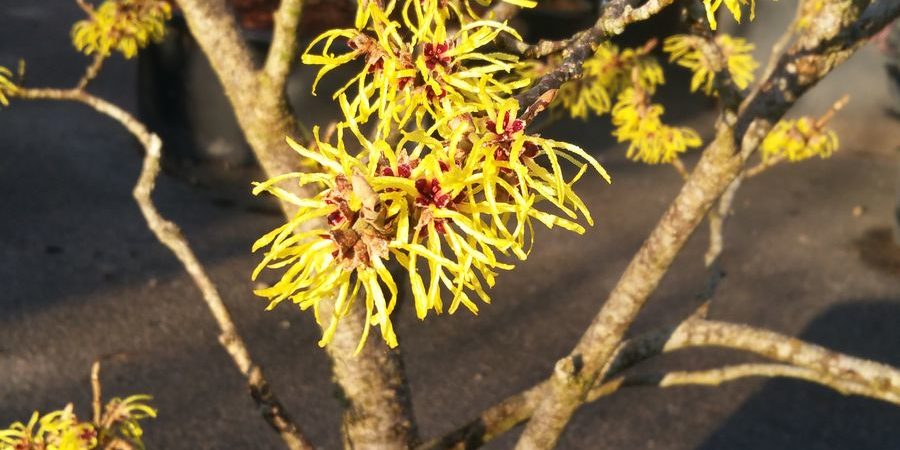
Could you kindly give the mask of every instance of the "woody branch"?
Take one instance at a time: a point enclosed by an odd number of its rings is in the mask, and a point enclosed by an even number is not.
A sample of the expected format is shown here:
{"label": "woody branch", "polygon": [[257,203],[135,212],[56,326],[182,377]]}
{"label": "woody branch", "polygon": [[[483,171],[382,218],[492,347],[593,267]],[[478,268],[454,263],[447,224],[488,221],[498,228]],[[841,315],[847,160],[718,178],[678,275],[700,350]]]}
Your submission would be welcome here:
{"label": "woody branch", "polygon": [[[650,332],[625,341],[615,351],[615,355],[604,376],[593,384],[586,395],[586,402],[595,401],[624,387],[639,386],[668,387],[686,385],[716,386],[723,383],[749,377],[784,377],[798,379],[822,385],[845,395],[859,395],[900,405],[900,369],[843,354],[781,334],[749,326],[692,317],[677,327]],[[533,415],[541,400],[552,387],[549,381],[544,381],[524,391],[509,397],[482,412],[479,416],[453,431],[422,446],[417,450],[469,449],[479,447],[526,421]],[[641,373],[625,376],[619,374],[661,354],[709,346],[731,349],[760,356],[773,362],[731,365],[711,369],[662,373]]]}
{"label": "woody branch", "polygon": [[[11,94],[20,99],[71,101],[79,102],[116,121],[132,134],[144,146],[145,154],[143,169],[133,193],[149,227],[160,241],[178,258],[202,294],[203,299],[220,329],[219,341],[246,380],[252,397],[258,406],[263,417],[281,437],[290,450],[309,450],[313,447],[294,422],[270,387],[259,366],[254,363],[248,350],[215,286],[177,226],[160,215],[152,202],[151,194],[159,171],[159,163],[162,141],[131,114],[116,105],[77,87],[73,89],[32,88],[19,88]],[[98,398],[94,399],[94,415],[98,414]],[[99,396],[99,382],[94,382],[96,391]],[[77,86],[86,86],[85,77]],[[91,67],[100,67],[96,62]]]}
{"label": "woody branch", "polygon": [[[297,44],[289,42],[296,39],[295,32],[303,2],[284,1],[275,16],[275,41],[262,68],[255,65],[225,0],[177,0],[192,33],[209,60],[227,95],[243,132],[257,159],[269,178],[300,170],[298,156],[285,142],[285,137],[299,138],[298,125],[287,104],[283,89],[275,89],[268,79],[275,73],[277,79],[286,74],[284,55]],[[358,355],[352,356],[367,319],[362,308],[353,308],[343,320],[327,350],[332,360],[336,380],[342,391],[341,399],[346,400],[343,429],[347,446],[359,449],[372,448],[404,448],[418,440],[407,383],[399,351],[387,349],[382,343],[371,343]],[[301,198],[311,197],[311,193],[295,184],[286,184],[280,187]],[[289,202],[280,202],[287,218],[292,218],[296,210]],[[320,313],[327,317],[332,313],[327,307],[332,303],[323,299]],[[307,226],[316,226],[313,220]]]}
{"label": "woody branch", "polygon": [[[725,111],[718,121],[716,138],[707,148],[693,173],[675,200],[629,265],[602,308],[571,353],[557,363],[550,384],[518,444],[518,449],[545,449],[553,447],[574,412],[584,400],[626,332],[686,241],[715,202],[738,176],[747,157],[754,152],[773,125],[803,93],[847,58],[870,36],[900,13],[900,4],[889,2],[875,2],[860,15],[858,9],[844,2],[835,2],[817,13],[816,19],[837,25],[815,30],[798,39],[780,60],[774,73],[764,81],[760,90],[744,101],[737,113]],[[590,53],[591,45],[604,37],[603,24],[606,12],[597,25],[571,44],[577,51],[564,50],[565,62],[519,99],[525,102],[548,89],[552,89],[580,72],[580,64]],[[635,10],[625,9],[634,18],[634,12],[660,3],[649,2]]]}

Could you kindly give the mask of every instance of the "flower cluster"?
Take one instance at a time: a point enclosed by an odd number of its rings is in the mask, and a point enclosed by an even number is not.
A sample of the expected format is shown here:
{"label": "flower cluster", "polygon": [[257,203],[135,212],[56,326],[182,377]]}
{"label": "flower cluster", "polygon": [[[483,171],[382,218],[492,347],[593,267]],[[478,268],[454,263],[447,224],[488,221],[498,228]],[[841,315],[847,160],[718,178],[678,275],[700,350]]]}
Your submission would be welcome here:
{"label": "flower cluster", "polygon": [[719,8],[724,4],[737,22],[740,23],[742,16],[742,7],[743,7],[749,4],[750,16],[751,22],[755,17],[755,0],[728,0],[702,0],[707,14],[707,19],[712,30],[717,30],[717,23],[715,15]]}
{"label": "flower cluster", "polygon": [[761,148],[763,161],[768,162],[786,159],[792,162],[797,162],[817,156],[824,159],[829,157],[838,149],[839,143],[837,135],[833,130],[825,128],[823,121],[808,117],[803,117],[793,120],[782,120],[777,123],[763,141]]}
{"label": "flower cluster", "polygon": [[662,122],[661,117],[664,111],[663,105],[652,104],[646,92],[634,88],[630,88],[621,94],[618,102],[612,112],[612,122],[616,129],[612,132],[619,142],[630,142],[626,157],[649,164],[671,163],[682,153],[688,149],[700,146],[702,142],[698,134],[690,128],[669,126]]}
{"label": "flower cluster", "polygon": [[153,41],[159,41],[165,33],[165,23],[171,16],[171,6],[164,0],[106,0],[97,8],[87,7],[88,19],[77,22],[71,32],[74,45],[80,51],[88,55],[96,53],[106,57],[114,50],[119,52],[129,59],[136,55],[138,50]]}
{"label": "flower cluster", "polygon": [[142,394],[122,399],[114,398],[106,406],[97,423],[78,420],[70,403],[63,409],[42,416],[36,411],[27,423],[15,422],[8,429],[0,430],[0,450],[88,450],[112,448],[111,445],[119,444],[114,448],[129,448],[142,449],[142,429],[139,423],[143,419],[156,417],[156,411],[145,403],[151,398]]}
{"label": "flower cluster", "polygon": [[715,44],[717,48],[716,57],[710,56],[710,43],[700,36],[683,34],[670,36],[665,40],[663,49],[670,54],[670,61],[688,69],[694,73],[691,82],[691,92],[695,91],[702,87],[704,93],[711,96],[714,92],[714,82],[717,73],[727,70],[728,75],[738,89],[746,89],[754,79],[753,71],[759,66],[752,56],[754,45],[741,38],[735,38],[724,34],[716,35]]}
{"label": "flower cluster", "polygon": [[622,48],[608,42],[600,44],[592,57],[588,58],[583,65],[583,75],[581,79],[564,84],[560,89],[557,104],[568,111],[573,118],[587,119],[590,113],[602,115],[610,111],[612,107],[612,101],[622,92],[634,85],[641,90],[653,92],[658,85],[664,83],[663,71],[656,59],[649,55],[656,42],[652,41],[647,45],[638,49]]}
{"label": "flower cluster", "polygon": [[[630,143],[626,155],[630,159],[650,164],[671,163],[680,154],[702,143],[697,133],[689,128],[669,126],[662,122],[661,117],[664,111],[662,105],[651,103],[652,96],[658,86],[665,82],[663,70],[658,61],[650,54],[657,42],[652,40],[642,47],[621,49],[616,45],[606,42],[598,46],[593,55],[584,62],[582,78],[565,84],[560,88],[559,94],[551,106],[557,110],[564,109],[574,118],[588,119],[590,113],[601,115],[611,112],[612,122],[616,129],[613,134],[619,141]],[[543,73],[559,63],[551,57],[546,65],[536,64],[529,66],[529,73]]]}
{"label": "flower cluster", "polygon": [[[270,308],[287,299],[304,309],[312,308],[324,331],[320,346],[328,344],[343,317],[354,307],[365,307],[367,320],[357,351],[364,345],[371,325],[378,325],[383,339],[392,347],[398,344],[390,317],[398,301],[399,287],[386,263],[393,258],[406,272],[417,316],[424,319],[429,311],[454,313],[461,306],[476,313],[478,300],[488,303],[498,272],[513,269],[515,260],[524,260],[530,251],[534,222],[582,233],[579,218],[593,224],[588,210],[571,186],[591,168],[610,180],[598,162],[577,146],[527,133],[528,123],[553,100],[550,93],[523,110],[511,95],[532,81],[512,73],[519,63],[515,56],[486,50],[487,45],[502,32],[518,37],[506,24],[478,17],[467,1],[441,0],[361,1],[355,29],[328,31],[313,42],[303,55],[304,63],[321,65],[318,77],[355,59],[364,62],[363,69],[335,94],[345,119],[329,134],[313,128],[314,142],[304,145],[289,141],[300,157],[314,161],[319,168],[310,173],[291,173],[255,185],[254,193],[268,192],[297,207],[297,213],[289,222],[260,238],[252,249],[267,249],[253,276],[257,277],[264,269],[284,269],[279,281],[256,293],[270,299]],[[299,198],[283,187],[285,183],[318,188],[314,198]],[[570,174],[562,164],[571,163],[578,169]],[[344,53],[335,53],[342,44],[346,46]],[[358,295],[365,305],[354,305]]]}
{"label": "flower cluster", "polygon": [[14,82],[10,78],[13,73],[3,66],[0,66],[0,104],[7,107],[9,103],[8,97],[17,91],[17,87]]}
{"label": "flower cluster", "polygon": [[[508,73],[515,67],[517,57],[503,53],[482,51],[502,32],[518,38],[518,34],[504,23],[479,19],[467,1],[427,0],[414,1],[406,0],[401,7],[393,0],[384,5],[379,1],[360,1],[355,29],[335,29],[322,34],[310,44],[301,59],[305,64],[321,66],[313,85],[313,93],[322,76],[334,69],[355,60],[363,60],[365,68],[334,93],[334,99],[349,95],[348,120],[365,124],[374,114],[380,122],[376,137],[386,136],[390,130],[413,126],[426,129],[425,123],[460,113],[465,109],[483,109],[482,102],[495,102],[530,83],[527,78],[509,79],[499,82],[494,75]],[[335,53],[335,47],[345,46],[349,51]]]}

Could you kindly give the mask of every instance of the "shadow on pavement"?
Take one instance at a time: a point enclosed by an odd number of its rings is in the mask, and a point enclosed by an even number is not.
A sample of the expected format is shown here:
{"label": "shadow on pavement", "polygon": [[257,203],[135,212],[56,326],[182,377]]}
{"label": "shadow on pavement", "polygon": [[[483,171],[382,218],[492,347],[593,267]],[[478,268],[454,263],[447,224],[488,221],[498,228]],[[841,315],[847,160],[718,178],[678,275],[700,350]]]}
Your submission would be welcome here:
{"label": "shadow on pavement", "polygon": [[[699,446],[697,450],[740,449],[792,450],[799,449],[827,449],[884,450],[900,448],[900,410],[895,405],[860,397],[847,397],[823,387],[799,381],[778,379],[767,382]],[[900,304],[884,301],[855,301],[832,307],[813,321],[800,338],[843,352],[894,365],[900,365],[900,327],[896,326],[900,313]]]}

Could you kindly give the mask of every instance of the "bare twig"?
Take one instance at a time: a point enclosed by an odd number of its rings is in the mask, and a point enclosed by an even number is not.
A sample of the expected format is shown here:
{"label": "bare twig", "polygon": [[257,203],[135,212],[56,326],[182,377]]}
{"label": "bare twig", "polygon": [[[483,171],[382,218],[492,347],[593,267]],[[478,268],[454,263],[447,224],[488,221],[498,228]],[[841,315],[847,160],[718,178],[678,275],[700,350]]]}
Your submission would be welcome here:
{"label": "bare twig", "polygon": [[719,199],[716,207],[711,209],[708,214],[709,230],[710,232],[708,249],[704,256],[704,261],[707,268],[709,268],[711,277],[717,277],[721,270],[718,263],[718,259],[722,252],[724,242],[723,235],[725,222],[731,213],[732,205],[739,189],[742,183],[742,176],[737,176],[726,189]]}
{"label": "bare twig", "polygon": [[754,353],[765,358],[798,367],[815,371],[822,384],[830,386],[834,380],[839,380],[843,383],[855,383],[878,394],[878,398],[900,405],[900,370],[887,365],[835,352],[826,348],[774,332],[749,326],[708,320],[690,320],[677,328],[662,348],[663,352],[696,347],[720,347]]}
{"label": "bare twig", "polygon": [[304,4],[304,0],[282,0],[280,6],[274,14],[274,28],[272,40],[263,70],[270,88],[277,95],[283,95],[287,79],[289,75],[294,61],[298,59],[298,30]]}
{"label": "bare twig", "polygon": [[[160,169],[159,162],[162,143],[158,136],[149,132],[143,124],[126,111],[107,101],[79,89],[43,89],[23,88],[16,91],[15,97],[27,99],[64,100],[80,102],[117,121],[139,140],[145,150],[144,166],[133,194],[150,228],[161,242],[175,254],[202,293],[203,298],[221,331],[219,340],[247,381],[252,396],[267,421],[280,435],[291,450],[308,450],[313,448],[272,392],[259,367],[253,363],[249,353],[214,285],[176,225],[164,219],[158,212],[152,202],[151,193]],[[99,372],[99,363],[95,363],[95,369]],[[99,384],[94,394],[99,395]],[[98,409],[95,404],[95,416]]]}
{"label": "bare twig", "polygon": [[746,169],[743,174],[743,178],[748,179],[755,177],[775,166],[779,163],[785,160],[785,157],[781,155],[778,155],[762,161],[753,166]]}
{"label": "bare twig", "polygon": [[76,0],[76,4],[87,14],[92,17],[94,13],[94,9],[92,5],[85,0]]}
{"label": "bare twig", "polygon": [[219,340],[247,381],[252,396],[260,408],[263,416],[279,434],[290,449],[294,450],[309,449],[313,447],[287,413],[280,402],[271,390],[259,367],[252,360],[242,338],[240,336],[215,286],[196,257],[177,225],[163,218],[155,208],[151,196],[160,167],[161,140],[155,135],[151,133],[147,147],[142,171],[133,194],[150,228],[159,240],[175,254],[202,293],[207,306],[213,315],[221,331]]}
{"label": "bare twig", "polygon": [[[798,40],[781,60],[771,78],[763,81],[764,87],[755,97],[747,99],[736,114],[726,110],[719,121],[716,138],[707,148],[691,177],[627,268],[602,308],[571,353],[557,363],[551,379],[551,385],[522,435],[517,449],[547,449],[553,447],[572,415],[602,372],[622,338],[684,244],[714,203],[738,176],[745,158],[754,152],[771,127],[802,94],[860,47],[863,41],[835,41],[834,37],[849,29],[856,29],[858,9],[842,3],[826,11],[831,17],[817,16],[817,20],[830,20],[838,26],[808,33]],[[866,13],[866,24],[858,26],[873,33],[877,27],[869,24],[877,20],[885,24],[900,13],[900,3],[886,2],[892,7],[885,7],[880,1],[879,16]],[[580,69],[568,68],[562,73],[576,74]],[[560,76],[549,85],[556,87],[556,81],[565,81],[566,76]],[[546,87],[546,76],[536,88]],[[866,32],[858,32],[853,37],[865,36]]]}
{"label": "bare twig", "polygon": [[531,420],[519,444],[522,449],[546,449],[552,447],[571,415],[582,401],[626,331],[675,258],[693,230],[697,227],[711,205],[738,173],[741,161],[735,157],[734,139],[727,127],[723,127],[714,141],[709,145],[681,191],[630,264],[600,311],[570,355],[558,362],[551,378],[552,383],[537,415]]}
{"label": "bare twig", "polygon": [[[786,377],[800,379],[828,387],[846,395],[859,395],[900,405],[900,369],[834,352],[822,347],[769,331],[741,325],[705,320],[695,316],[676,328],[654,331],[626,341],[619,348],[603,380],[592,386],[586,397],[586,402],[594,401],[627,386],[653,386],[666,387],[686,385],[713,385],[748,377]],[[417,450],[472,449],[490,441],[529,419],[551,386],[549,381],[545,381],[527,390],[509,397],[483,412],[474,420],[446,435],[421,446]],[[708,346],[724,347],[757,354],[777,363],[742,364],[707,370],[670,372],[666,374],[644,374],[620,376],[621,372],[662,353]]]}
{"label": "bare twig", "polygon": [[676,170],[682,178],[685,182],[689,177],[690,173],[686,167],[681,159],[676,156],[671,162],[671,164]]}
{"label": "bare twig", "polygon": [[106,57],[104,54],[97,52],[94,57],[91,64],[87,67],[85,73],[75,86],[75,90],[82,90],[86,88],[89,83],[97,77],[105,61]]}
{"label": "bare twig", "polygon": [[139,140],[144,147],[150,144],[150,133],[141,123],[128,112],[114,104],[109,102],[104,99],[90,94],[82,90],[74,89],[30,88],[21,87],[12,95],[17,98],[35,100],[50,100],[73,101],[83,103],[98,112],[117,121]]}
{"label": "bare twig", "polygon": [[814,125],[816,129],[820,129],[824,128],[831,119],[842,109],[846,106],[850,98],[849,94],[844,94],[841,98],[834,102],[830,108],[821,116],[817,119]]}
{"label": "bare twig", "polygon": [[613,379],[591,390],[588,396],[588,401],[594,401],[622,387],[643,386],[656,386],[662,388],[680,386],[718,386],[724,383],[750,377],[779,378],[791,378],[822,385],[845,395],[857,395],[890,402],[896,404],[900,399],[896,394],[872,389],[851,381],[831,379],[814,370],[783,364],[766,364],[752,363],[726,366],[712,369],[692,371],[679,371],[657,374],[653,373],[630,375]]}
{"label": "bare twig", "polygon": [[[285,136],[297,137],[299,133],[296,120],[290,112],[283,94],[265,87],[225,0],[177,0],[190,29],[222,83],[240,125],[257,159],[269,177],[300,170],[299,157],[285,142]],[[364,308],[351,308],[327,349],[332,359],[336,380],[346,400],[344,427],[348,439],[358,449],[376,447],[402,448],[418,439],[409,395],[403,395],[408,389],[399,350],[388,350],[381,342],[370,342],[358,357],[351,357],[366,320]],[[280,186],[301,198],[310,198],[313,193],[295,183]],[[279,202],[287,217],[292,219],[297,208],[288,202]],[[326,308],[331,302],[324,298],[319,304]],[[327,316],[328,312],[320,308],[320,313]],[[313,220],[306,225],[316,226]]]}
{"label": "bare twig", "polygon": [[100,424],[102,413],[102,397],[100,377],[100,372],[101,364],[99,360],[97,360],[92,363],[90,376],[92,391],[92,402],[93,424]]}
{"label": "bare twig", "polygon": [[569,41],[562,52],[563,60],[554,70],[543,76],[532,88],[516,97],[519,104],[525,107],[534,103],[543,93],[553,89],[557,89],[565,82],[581,76],[583,62],[593,54],[595,45],[604,40],[622,33],[627,25],[647,19],[671,4],[675,0],[648,0],[639,7],[633,8],[628,0],[612,0],[604,5],[604,9],[600,17],[593,27],[578,33]]}
{"label": "bare twig", "polygon": [[[721,116],[726,117],[733,115],[744,98],[729,71],[727,58],[716,39],[716,35],[710,28],[705,9],[698,3],[683,4],[684,12],[683,17],[691,34],[698,37],[701,41],[698,49],[711,66],[718,68],[713,81]],[[704,301],[710,301],[723,277],[723,272],[719,258],[723,248],[723,233],[724,223],[730,213],[732,203],[741,184],[740,175],[728,187],[719,199],[716,207],[711,208],[707,216],[709,224],[709,247],[703,258],[710,278],[700,298]]]}
{"label": "bare twig", "polygon": [[[768,79],[774,74],[779,62],[787,47],[792,41],[797,31],[797,25],[798,21],[802,16],[802,11],[803,3],[798,1],[794,17],[791,21],[788,26],[772,47],[768,61],[760,79]],[[750,96],[755,96],[762,87],[761,82],[752,89]]]}
{"label": "bare twig", "polygon": [[498,43],[506,50],[528,58],[540,58],[557,53],[561,52],[565,49],[586,32],[585,30],[577,33],[570,38],[559,40],[547,40],[543,39],[534,44],[529,44],[518,40],[510,36],[501,35]]}

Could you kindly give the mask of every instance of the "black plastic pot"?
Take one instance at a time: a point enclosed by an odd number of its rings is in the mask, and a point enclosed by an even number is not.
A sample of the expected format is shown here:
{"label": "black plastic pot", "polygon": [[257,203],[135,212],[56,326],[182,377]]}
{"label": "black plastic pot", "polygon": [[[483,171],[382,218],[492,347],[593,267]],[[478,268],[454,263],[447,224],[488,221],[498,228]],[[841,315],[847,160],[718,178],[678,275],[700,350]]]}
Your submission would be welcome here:
{"label": "black plastic pot", "polygon": [[[227,172],[239,172],[255,166],[255,160],[239,126],[230,104],[218,79],[202,50],[192,36],[183,18],[176,14],[170,22],[164,40],[141,51],[138,64],[138,104],[139,116],[151,129],[160,134],[165,144],[164,163],[166,170],[188,178],[234,178]],[[289,77],[286,89],[289,104],[297,117],[305,124],[324,124],[337,117],[339,110],[329,94],[353,75],[341,69],[330,74],[319,86],[320,95],[314,96],[309,92],[316,68],[302,68],[298,65]],[[261,62],[267,53],[272,33],[267,30],[242,30],[254,58]],[[319,31],[314,24],[304,26],[309,31]],[[310,37],[301,36],[301,47]]]}
{"label": "black plastic pot", "polygon": [[[152,129],[161,135],[166,147],[165,160],[167,167],[177,166],[182,167],[204,164],[211,164],[226,168],[245,166],[254,161],[221,85],[199,46],[189,33],[183,18],[177,16],[169,23],[166,36],[162,42],[150,46],[140,54],[138,65],[138,108],[141,119]],[[254,52],[261,55],[267,46],[266,40],[259,37],[248,39]]]}

